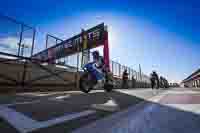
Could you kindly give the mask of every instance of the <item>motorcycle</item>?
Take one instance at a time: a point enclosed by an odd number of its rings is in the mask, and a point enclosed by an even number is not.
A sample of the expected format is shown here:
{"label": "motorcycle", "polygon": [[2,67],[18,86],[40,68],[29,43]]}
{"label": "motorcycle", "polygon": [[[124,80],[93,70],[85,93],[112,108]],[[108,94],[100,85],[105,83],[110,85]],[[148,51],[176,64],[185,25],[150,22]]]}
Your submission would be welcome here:
{"label": "motorcycle", "polygon": [[[104,72],[96,67],[96,63],[94,62],[90,62],[92,63],[89,63],[83,66],[83,74],[82,72],[80,78],[79,82],[79,86],[80,90],[86,93],[90,92],[91,90],[95,88],[99,88],[103,87],[105,91],[106,90],[108,92],[112,91],[113,87],[112,80],[110,77],[111,77],[108,72]],[[97,81],[101,80],[102,82],[100,83]]]}

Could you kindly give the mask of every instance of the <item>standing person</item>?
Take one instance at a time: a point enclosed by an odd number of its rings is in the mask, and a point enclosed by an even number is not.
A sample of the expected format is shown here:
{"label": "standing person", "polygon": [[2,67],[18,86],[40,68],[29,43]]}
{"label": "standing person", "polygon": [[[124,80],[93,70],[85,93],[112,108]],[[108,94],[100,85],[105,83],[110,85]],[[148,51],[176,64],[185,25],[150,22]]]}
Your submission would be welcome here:
{"label": "standing person", "polygon": [[135,88],[136,86],[136,78],[135,80],[134,76],[132,76],[132,88]]}
{"label": "standing person", "polygon": [[164,79],[161,75],[159,81],[160,88],[165,88],[164,85],[165,87],[164,80]]}
{"label": "standing person", "polygon": [[122,87],[124,88],[128,88],[128,76],[127,69],[125,69],[122,76]]}
{"label": "standing person", "polygon": [[159,89],[159,76],[158,75],[154,70],[151,75],[151,85],[153,90],[156,84],[156,89]]}
{"label": "standing person", "polygon": [[155,71],[154,76],[155,74],[156,84],[156,89],[159,89],[160,85],[159,81],[159,77],[157,73]]}
{"label": "standing person", "polygon": [[151,72],[150,78],[151,82],[151,87],[153,91],[155,84],[155,79],[154,70],[152,74]]}

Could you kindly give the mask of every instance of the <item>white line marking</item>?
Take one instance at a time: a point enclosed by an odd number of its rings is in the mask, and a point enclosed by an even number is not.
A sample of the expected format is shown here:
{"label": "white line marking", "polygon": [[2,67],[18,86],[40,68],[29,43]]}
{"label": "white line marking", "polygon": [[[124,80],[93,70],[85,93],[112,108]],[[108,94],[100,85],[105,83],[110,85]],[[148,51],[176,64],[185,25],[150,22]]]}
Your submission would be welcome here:
{"label": "white line marking", "polygon": [[48,96],[60,94],[79,94],[83,92],[79,91],[63,91],[65,92],[61,91],[63,92],[43,92],[45,93],[40,92],[26,93],[20,93],[16,95],[23,96]]}
{"label": "white line marking", "polygon": [[33,120],[29,118],[23,114],[15,111],[12,109],[2,106],[0,106],[0,117],[1,117],[8,122],[19,131],[19,132],[24,133],[28,132],[30,129],[38,127],[37,126],[37,121]]}
{"label": "white line marking", "polygon": [[56,93],[48,93],[44,94],[40,93],[25,93],[21,94],[17,94],[17,95],[22,96],[36,96],[40,97],[47,96],[56,95]]}
{"label": "white line marking", "polygon": [[0,106],[0,117],[1,117],[9,123],[14,127],[20,132],[22,133],[26,133],[41,128],[49,127],[50,126],[64,122],[66,122],[70,120],[85,116],[96,113],[96,111],[92,110],[87,110],[77,113],[69,114],[63,115],[65,116],[58,117],[54,119],[40,122],[32,119],[19,112],[16,112],[16,111],[5,106]]}
{"label": "white line marking", "polygon": [[[26,102],[17,102],[6,104],[1,104],[1,106],[9,106],[16,105],[29,104],[37,103],[41,101],[42,100],[32,100],[34,101]],[[64,98],[68,98],[72,95],[62,95],[64,96],[51,97],[47,99],[50,100],[61,100],[59,101],[66,99]]]}
{"label": "white line marking", "polygon": [[60,123],[70,121],[70,120],[85,116],[96,113],[96,111],[92,110],[85,110],[87,111],[78,112],[80,113],[75,113],[68,115],[67,115],[60,117],[50,120],[42,122],[37,122],[39,123],[37,128],[31,130],[31,131],[41,128],[47,127]]}
{"label": "white line marking", "polygon": [[68,98],[72,96],[68,94],[68,95],[59,96],[55,97],[51,97],[47,99],[49,100],[62,101],[63,101],[66,99],[64,98]]}
{"label": "white line marking", "polygon": [[200,92],[189,90],[177,91],[179,90],[170,90],[169,89],[168,94],[200,94]]}
{"label": "white line marking", "polygon": [[0,106],[10,106],[17,105],[30,104],[37,103],[41,101],[39,100],[33,100],[35,101],[25,102],[16,102],[8,104],[3,104]]}
{"label": "white line marking", "polygon": [[158,94],[158,95],[153,97],[147,100],[150,101],[155,102],[159,102],[163,97],[169,94],[169,95],[174,94],[200,94],[200,92],[196,92],[189,90],[180,91],[174,90],[168,90],[160,94]]}
{"label": "white line marking", "polygon": [[71,96],[69,95],[65,95],[63,96],[59,96],[55,97],[55,99],[59,99],[68,98]]}
{"label": "white line marking", "polygon": [[200,104],[164,104],[164,105],[176,108],[182,110],[194,113],[199,115],[200,113]]}

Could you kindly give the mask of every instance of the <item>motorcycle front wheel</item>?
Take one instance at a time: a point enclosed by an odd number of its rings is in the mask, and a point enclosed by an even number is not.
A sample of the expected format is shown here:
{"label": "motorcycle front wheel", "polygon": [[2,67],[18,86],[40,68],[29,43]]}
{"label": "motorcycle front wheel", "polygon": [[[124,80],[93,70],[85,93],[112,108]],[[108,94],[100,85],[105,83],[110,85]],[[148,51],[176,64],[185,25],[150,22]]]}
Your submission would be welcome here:
{"label": "motorcycle front wheel", "polygon": [[93,80],[91,75],[87,72],[83,74],[80,78],[79,83],[79,87],[81,91],[85,93],[89,93],[93,88],[95,84]]}

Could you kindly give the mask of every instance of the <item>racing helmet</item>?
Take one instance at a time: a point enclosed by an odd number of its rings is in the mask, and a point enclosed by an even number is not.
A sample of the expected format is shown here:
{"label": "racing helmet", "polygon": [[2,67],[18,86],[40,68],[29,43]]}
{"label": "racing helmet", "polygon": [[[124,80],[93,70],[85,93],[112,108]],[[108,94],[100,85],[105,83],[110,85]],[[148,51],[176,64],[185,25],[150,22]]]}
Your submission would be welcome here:
{"label": "racing helmet", "polygon": [[94,51],[93,53],[92,51],[92,55],[94,58],[98,58],[99,56],[99,51]]}

